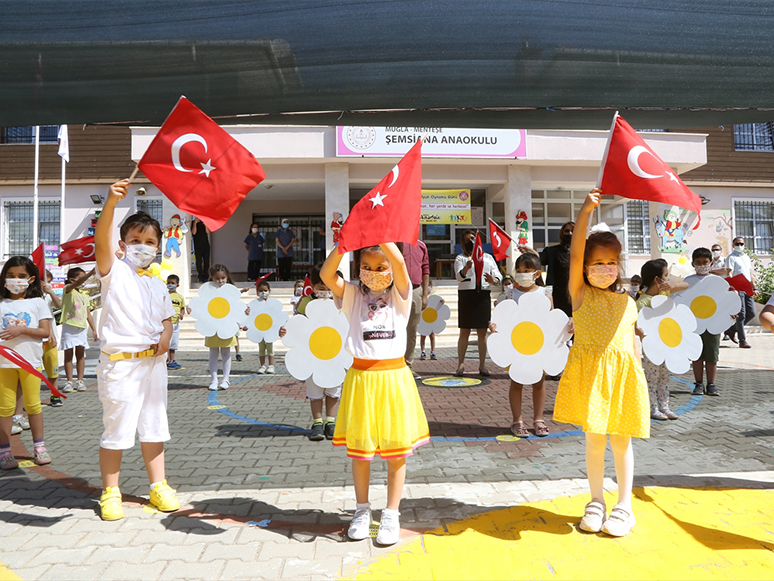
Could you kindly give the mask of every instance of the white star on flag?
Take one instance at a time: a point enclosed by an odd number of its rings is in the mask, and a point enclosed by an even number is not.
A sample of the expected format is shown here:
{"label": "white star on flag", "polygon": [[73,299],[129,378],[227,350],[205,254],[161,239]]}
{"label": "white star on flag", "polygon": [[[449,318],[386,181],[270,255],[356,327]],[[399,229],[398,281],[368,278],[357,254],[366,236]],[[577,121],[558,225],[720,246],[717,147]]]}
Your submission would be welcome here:
{"label": "white star on flag", "polygon": [[82,255],[83,253],[83,249],[81,248],[78,248],[74,250],[77,255]]}
{"label": "white star on flag", "polygon": [[386,199],[387,195],[381,195],[378,191],[376,195],[372,198],[369,198],[369,201],[371,201],[373,205],[372,204],[372,209],[373,209],[378,205],[384,207],[383,200]]}
{"label": "white star on flag", "polygon": [[211,166],[211,159],[206,162],[207,163],[199,162],[203,169],[198,173],[201,174],[205,174],[205,176],[209,178],[209,175],[212,170],[217,169],[213,166]]}
{"label": "white star on flag", "polygon": [[679,184],[679,180],[678,179],[673,172],[667,171],[666,173],[669,177],[670,180],[674,181]]}

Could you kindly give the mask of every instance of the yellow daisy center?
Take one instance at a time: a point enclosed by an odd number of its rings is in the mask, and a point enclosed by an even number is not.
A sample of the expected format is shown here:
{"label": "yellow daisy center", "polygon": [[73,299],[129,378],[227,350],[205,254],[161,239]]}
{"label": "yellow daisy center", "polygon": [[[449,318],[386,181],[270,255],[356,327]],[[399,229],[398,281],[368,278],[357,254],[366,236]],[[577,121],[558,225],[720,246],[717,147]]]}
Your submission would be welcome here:
{"label": "yellow daisy center", "polygon": [[516,351],[523,355],[530,356],[540,351],[544,343],[544,335],[542,329],[536,324],[530,321],[524,321],[515,326],[511,334],[512,345]]}
{"label": "yellow daisy center", "polygon": [[435,309],[431,308],[426,308],[422,313],[422,318],[426,323],[430,324],[436,321],[438,317],[438,313]]}
{"label": "yellow daisy center", "polygon": [[260,331],[264,332],[271,328],[273,321],[272,317],[265,313],[257,315],[254,321],[255,327]]}
{"label": "yellow daisy center", "polygon": [[680,345],[682,341],[682,330],[678,322],[671,318],[663,318],[659,324],[658,331],[662,342],[667,346],[671,348],[674,348]]}
{"label": "yellow daisy center", "polygon": [[218,319],[223,319],[228,315],[230,311],[230,307],[229,302],[225,299],[221,297],[215,297],[209,301],[208,306],[208,312],[213,318]]}
{"label": "yellow daisy center", "polygon": [[342,345],[341,337],[337,330],[331,327],[319,327],[310,335],[309,342],[309,349],[313,356],[321,360],[329,360],[333,358],[340,352]]}
{"label": "yellow daisy center", "polygon": [[702,295],[693,299],[690,306],[691,310],[696,317],[700,319],[707,319],[712,317],[717,310],[717,305],[715,301],[712,297],[706,295]]}

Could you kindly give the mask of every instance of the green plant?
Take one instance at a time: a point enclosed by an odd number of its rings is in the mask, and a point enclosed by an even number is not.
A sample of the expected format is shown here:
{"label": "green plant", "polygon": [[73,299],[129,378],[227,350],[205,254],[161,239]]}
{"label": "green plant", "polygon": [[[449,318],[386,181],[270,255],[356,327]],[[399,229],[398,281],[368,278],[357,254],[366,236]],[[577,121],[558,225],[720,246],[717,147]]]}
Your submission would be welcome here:
{"label": "green plant", "polygon": [[752,262],[755,280],[755,285],[759,293],[755,298],[756,302],[766,304],[773,293],[774,295],[774,260],[771,260],[768,265],[764,265],[760,258],[754,252],[746,251],[750,257]]}

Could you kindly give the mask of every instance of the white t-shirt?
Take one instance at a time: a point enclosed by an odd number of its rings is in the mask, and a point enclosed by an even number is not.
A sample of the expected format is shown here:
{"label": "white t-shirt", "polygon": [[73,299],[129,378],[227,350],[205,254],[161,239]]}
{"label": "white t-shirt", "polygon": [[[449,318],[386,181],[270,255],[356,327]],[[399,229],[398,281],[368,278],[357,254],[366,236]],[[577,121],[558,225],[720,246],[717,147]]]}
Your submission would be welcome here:
{"label": "white t-shirt", "polygon": [[350,329],[345,346],[348,352],[355,358],[374,360],[396,359],[404,356],[407,343],[407,326],[411,308],[411,295],[404,300],[394,285],[389,291],[377,293],[371,292],[364,293],[359,283],[347,282],[341,307],[350,322]]}
{"label": "white t-shirt", "polygon": [[731,270],[729,277],[735,276],[739,274],[743,274],[747,280],[752,281],[751,268],[751,261],[749,256],[743,253],[741,255],[735,252],[726,257],[726,268]]}
{"label": "white t-shirt", "polygon": [[[0,300],[0,323],[4,329],[13,326],[21,326],[29,328],[39,328],[39,321],[45,319],[51,319],[52,316],[43,298],[18,299],[17,300],[7,299]],[[43,344],[44,339],[24,335],[0,342],[3,346],[13,349],[37,369],[42,365]],[[13,368],[19,367],[4,358],[0,358],[0,368]]]}
{"label": "white t-shirt", "polygon": [[[456,256],[454,266],[455,276],[459,283],[458,290],[471,290],[476,288],[475,277],[475,265],[471,266],[466,275],[462,275],[462,270],[471,258],[461,254]],[[485,290],[491,287],[484,276],[488,273],[497,280],[499,285],[502,278],[501,274],[494,259],[487,253],[483,253],[483,268],[481,288]]]}
{"label": "white t-shirt", "polygon": [[135,268],[125,261],[115,260],[110,273],[104,276],[98,270],[97,275],[101,281],[102,311],[99,324],[99,333],[101,337],[101,351],[110,354],[125,352],[132,353],[143,351],[158,343],[163,329],[162,321],[171,318],[175,313],[167,288],[162,281],[155,277],[138,275]]}

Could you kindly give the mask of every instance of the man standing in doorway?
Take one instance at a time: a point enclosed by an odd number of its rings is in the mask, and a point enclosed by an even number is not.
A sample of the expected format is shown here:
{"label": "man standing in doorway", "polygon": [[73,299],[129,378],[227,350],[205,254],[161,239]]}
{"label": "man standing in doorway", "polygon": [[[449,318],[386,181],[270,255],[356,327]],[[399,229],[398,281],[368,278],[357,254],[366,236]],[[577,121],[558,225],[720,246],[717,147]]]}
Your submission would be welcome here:
{"label": "man standing in doorway", "polygon": [[277,260],[279,268],[279,279],[286,281],[291,280],[291,275],[294,253],[293,245],[296,241],[296,235],[290,227],[288,219],[283,219],[280,226],[275,235],[275,239],[277,255]]}
{"label": "man standing in doorway", "polygon": [[[744,327],[755,315],[753,297],[749,296],[744,291],[739,291],[739,295],[742,303],[742,308],[735,323],[726,333],[731,340],[735,342],[738,337],[739,348],[751,349],[751,346],[746,340],[746,335]],[[750,257],[745,254],[745,242],[744,238],[740,236],[733,239],[733,251],[726,259],[726,268],[730,270],[729,277],[735,276],[742,273],[752,284],[753,288],[755,287]]]}
{"label": "man standing in doorway", "polygon": [[422,312],[427,305],[428,291],[430,276],[429,258],[427,248],[423,241],[418,240],[416,247],[409,244],[403,244],[403,252],[404,258],[413,289],[411,309],[407,327],[407,345],[405,355],[406,364],[411,368],[414,360],[417,330]]}
{"label": "man standing in doorway", "polygon": [[192,225],[190,230],[192,234],[193,243],[198,279],[200,283],[209,281],[210,255],[211,250],[209,238],[210,231],[200,219],[192,217],[191,221]]}

